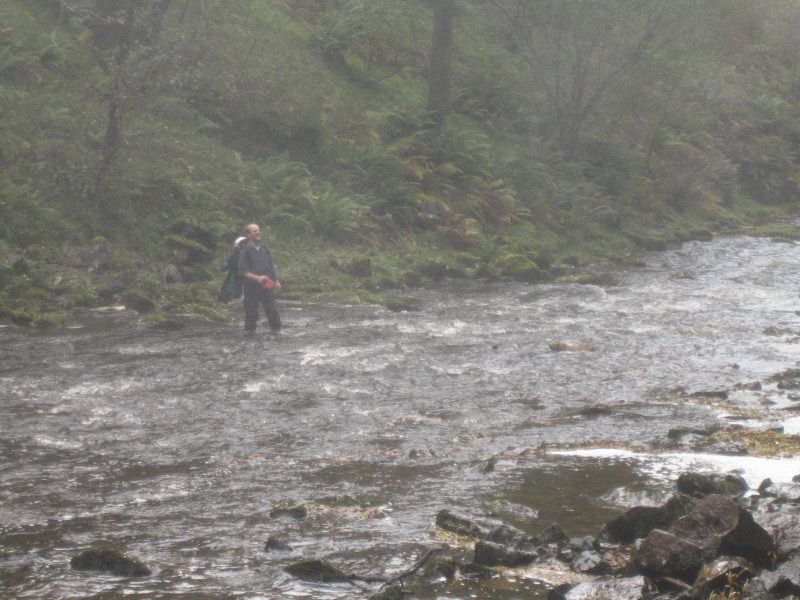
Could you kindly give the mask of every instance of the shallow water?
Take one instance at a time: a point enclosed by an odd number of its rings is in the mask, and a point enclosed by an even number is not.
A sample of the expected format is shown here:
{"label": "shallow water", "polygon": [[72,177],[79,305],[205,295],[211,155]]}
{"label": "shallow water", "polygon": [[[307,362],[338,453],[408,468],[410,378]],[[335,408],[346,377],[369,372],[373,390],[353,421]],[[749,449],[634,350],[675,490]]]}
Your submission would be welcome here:
{"label": "shallow water", "polygon": [[[673,476],[688,466],[724,470],[741,466],[753,482],[773,464],[606,453],[548,453],[535,450],[543,445],[597,441],[599,445],[646,447],[663,441],[670,427],[707,425],[721,418],[724,407],[673,401],[667,389],[716,390],[759,379],[799,364],[800,246],[760,239],[722,238],[651,256],[646,267],[616,274],[615,285],[482,285],[458,283],[419,293],[421,312],[393,313],[378,307],[283,304],[284,333],[243,339],[237,323],[169,334],[142,330],[123,317],[55,335],[31,335],[6,327],[0,335],[0,598],[166,597],[175,598],[365,598],[350,584],[311,584],[292,579],[280,568],[296,556],[324,558],[353,573],[390,577],[403,571],[437,542],[432,532],[436,512],[444,508],[487,522],[500,506],[503,520],[533,533],[558,520],[572,536],[595,533],[598,525],[630,503],[663,497]],[[134,581],[78,574],[69,569],[69,558],[94,543],[115,542],[153,567],[154,577]],[[539,598],[543,588],[503,578],[474,587],[466,583],[439,587],[431,598]],[[270,518],[270,509],[288,498],[312,502],[309,519]],[[733,401],[761,412],[763,420],[781,420],[781,412],[761,406],[752,395],[742,394]],[[595,352],[551,352],[547,345],[554,340],[595,345]],[[271,534],[293,546],[292,553],[265,553],[262,546]],[[779,479],[800,472],[800,463],[782,460]],[[586,414],[586,407],[612,406],[608,414]],[[481,464],[494,455],[495,470],[484,474]],[[763,333],[770,326],[787,331],[776,336]],[[782,392],[767,390],[781,407]]]}

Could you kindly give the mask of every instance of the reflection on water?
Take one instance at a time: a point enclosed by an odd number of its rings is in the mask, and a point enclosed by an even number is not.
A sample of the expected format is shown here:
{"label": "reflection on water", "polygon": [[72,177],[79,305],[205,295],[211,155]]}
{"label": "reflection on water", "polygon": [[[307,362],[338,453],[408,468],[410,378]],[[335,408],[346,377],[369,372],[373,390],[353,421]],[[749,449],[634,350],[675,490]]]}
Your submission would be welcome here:
{"label": "reflection on water", "polygon": [[[14,598],[60,598],[131,593],[193,598],[351,598],[352,586],[315,586],[292,579],[280,570],[290,556],[320,557],[356,573],[391,576],[410,566],[432,545],[435,512],[445,507],[477,519],[492,519],[490,507],[505,501],[523,509],[503,519],[534,534],[557,520],[574,536],[595,532],[597,525],[619,511],[620,490],[652,497],[667,486],[640,462],[532,452],[543,444],[592,441],[643,446],[662,441],[670,427],[709,425],[719,416],[711,407],[663,399],[658,391],[683,386],[689,391],[722,389],[794,366],[800,358],[798,303],[800,249],[796,246],[737,238],[687,244],[672,252],[651,257],[648,267],[619,274],[617,285],[454,285],[418,294],[423,311],[396,314],[374,306],[352,307],[285,305],[285,334],[242,340],[238,323],[170,334],[142,330],[119,320],[54,335],[27,335],[7,328],[0,331],[0,574]],[[98,541],[114,541],[153,566],[157,576],[137,582],[77,575],[67,569],[71,555]],[[442,586],[437,597],[514,597],[521,584],[500,578],[475,589]],[[289,499],[311,502],[307,520],[269,516],[272,506]],[[551,352],[547,345],[554,340],[595,345],[597,352]],[[284,537],[294,549],[289,555],[262,552],[269,535]],[[486,474],[480,467],[489,456],[497,459],[495,470]],[[777,337],[763,334],[769,325],[791,332]],[[766,411],[745,395],[739,402]]]}

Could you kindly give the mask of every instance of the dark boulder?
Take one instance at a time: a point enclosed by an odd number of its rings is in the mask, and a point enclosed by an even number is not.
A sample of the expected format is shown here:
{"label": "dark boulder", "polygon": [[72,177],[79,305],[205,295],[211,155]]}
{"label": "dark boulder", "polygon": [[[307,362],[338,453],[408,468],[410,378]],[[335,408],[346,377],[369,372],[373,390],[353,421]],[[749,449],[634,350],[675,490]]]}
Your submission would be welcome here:
{"label": "dark boulder", "polygon": [[656,577],[674,577],[686,581],[693,581],[702,567],[709,558],[703,547],[664,530],[654,529],[644,540],[634,555],[634,563],[640,572],[646,575]]}
{"label": "dark boulder", "polygon": [[546,528],[541,532],[541,538],[544,543],[558,543],[567,541],[568,537],[563,528],[558,523],[554,523]]}
{"label": "dark boulder", "polygon": [[679,492],[683,493],[696,498],[700,498],[712,494],[716,494],[736,496],[743,494],[748,490],[748,486],[745,480],[741,476],[730,473],[722,475],[714,474],[705,474],[689,472],[681,474],[677,481],[677,487]]}
{"label": "dark boulder", "polygon": [[73,557],[70,562],[71,568],[80,571],[95,571],[125,577],[145,577],[151,575],[151,570],[140,560],[136,558],[130,558],[119,551],[111,548],[96,548],[87,550]]}
{"label": "dark boulder", "polygon": [[603,530],[609,541],[616,543],[630,544],[637,539],[645,537],[653,529],[663,529],[668,527],[671,521],[667,520],[664,511],[659,507],[638,506],[630,509],[620,516],[606,523]]}
{"label": "dark boulder", "polygon": [[483,533],[481,529],[473,522],[468,519],[456,515],[446,509],[442,509],[436,516],[436,526],[440,528],[460,535],[476,537],[482,537]]}
{"label": "dark boulder", "polygon": [[516,548],[523,549],[530,551],[534,551],[539,540],[514,527],[504,524],[494,527],[488,534],[487,539],[492,542]]}
{"label": "dark boulder", "polygon": [[474,562],[479,565],[488,566],[495,566],[500,565],[512,567],[529,564],[538,558],[538,554],[534,551],[528,551],[510,547],[498,543],[486,541],[478,541],[475,545],[475,555]]}
{"label": "dark boulder", "polygon": [[299,560],[283,568],[287,573],[299,579],[307,581],[326,582],[349,581],[353,579],[337,567],[325,561],[317,559]]}
{"label": "dark boulder", "polygon": [[282,540],[274,536],[270,536],[265,543],[263,551],[268,552],[277,552],[290,551],[292,550],[291,546]]}
{"label": "dark boulder", "polygon": [[671,528],[672,533],[704,548],[709,559],[724,554],[728,554],[743,557],[761,567],[768,567],[776,550],[772,537],[753,518],[752,514],[725,496],[711,494],[700,501],[692,512],[674,522]]}

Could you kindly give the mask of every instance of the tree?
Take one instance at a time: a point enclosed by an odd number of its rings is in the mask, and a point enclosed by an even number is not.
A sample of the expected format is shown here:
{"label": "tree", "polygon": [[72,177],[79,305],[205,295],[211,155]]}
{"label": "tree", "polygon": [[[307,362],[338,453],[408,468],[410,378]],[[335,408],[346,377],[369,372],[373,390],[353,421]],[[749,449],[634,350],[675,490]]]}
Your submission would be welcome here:
{"label": "tree", "polygon": [[575,157],[581,148],[583,132],[588,121],[599,113],[614,91],[635,80],[637,85],[648,86],[659,78],[658,70],[644,67],[652,64],[666,47],[677,42],[691,26],[692,10],[698,0],[491,0],[491,5],[504,18],[507,37],[512,38],[526,66],[528,80],[533,93],[544,95],[548,120],[553,123],[558,140],[568,156]]}
{"label": "tree", "polygon": [[434,0],[434,23],[430,56],[430,64],[428,78],[429,88],[427,108],[432,117],[437,129],[441,128],[451,109],[451,78],[453,46],[453,29],[455,13],[455,0]]}

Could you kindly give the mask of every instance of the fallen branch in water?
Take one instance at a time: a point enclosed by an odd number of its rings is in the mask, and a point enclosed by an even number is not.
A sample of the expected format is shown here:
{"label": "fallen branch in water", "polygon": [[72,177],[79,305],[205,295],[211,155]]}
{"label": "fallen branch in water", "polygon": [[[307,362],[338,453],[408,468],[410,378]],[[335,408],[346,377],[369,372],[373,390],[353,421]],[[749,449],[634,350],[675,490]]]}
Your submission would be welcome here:
{"label": "fallen branch in water", "polygon": [[413,574],[426,564],[434,556],[444,551],[445,546],[439,546],[441,547],[430,548],[413,566],[394,577],[384,582],[379,589],[383,589],[390,586],[398,584],[402,585],[405,578]]}

